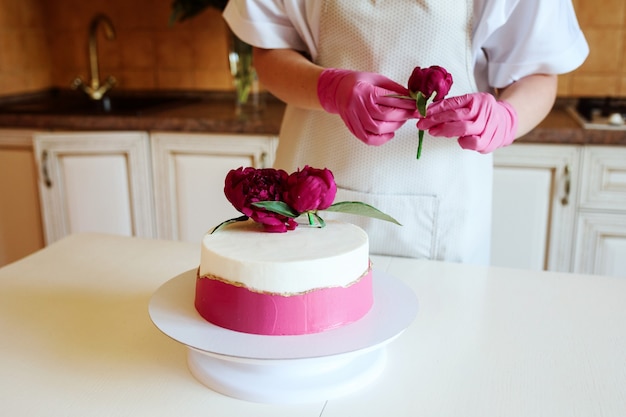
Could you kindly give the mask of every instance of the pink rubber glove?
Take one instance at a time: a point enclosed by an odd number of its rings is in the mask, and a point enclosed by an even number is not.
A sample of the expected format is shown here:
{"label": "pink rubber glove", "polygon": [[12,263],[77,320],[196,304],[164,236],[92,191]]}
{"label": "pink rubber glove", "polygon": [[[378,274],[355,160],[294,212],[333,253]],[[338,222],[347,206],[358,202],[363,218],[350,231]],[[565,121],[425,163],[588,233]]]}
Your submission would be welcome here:
{"label": "pink rubber glove", "polygon": [[352,134],[368,145],[382,145],[394,137],[394,132],[402,126],[408,119],[416,117],[416,107],[414,101],[395,97],[387,97],[394,94],[408,96],[408,90],[399,84],[379,74],[330,68],[324,70],[319,78],[317,88],[318,97],[322,106],[327,112],[339,115]]}
{"label": "pink rubber glove", "polygon": [[489,153],[498,148],[511,144],[515,138],[517,127],[517,112],[508,102],[496,100],[493,95],[486,93],[475,93],[450,98],[431,104],[428,108],[426,117],[418,121],[417,125],[418,129],[427,130],[433,136],[458,137],[458,143],[464,149],[474,150],[484,154]]}

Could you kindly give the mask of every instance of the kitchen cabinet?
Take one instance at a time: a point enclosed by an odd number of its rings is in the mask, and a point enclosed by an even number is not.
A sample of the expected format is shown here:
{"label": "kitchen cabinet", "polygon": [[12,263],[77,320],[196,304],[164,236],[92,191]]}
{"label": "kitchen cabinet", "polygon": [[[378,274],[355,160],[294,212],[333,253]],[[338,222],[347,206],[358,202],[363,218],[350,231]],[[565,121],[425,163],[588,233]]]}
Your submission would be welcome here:
{"label": "kitchen cabinet", "polygon": [[40,173],[39,185],[46,245],[70,234],[89,231],[150,238],[158,238],[198,242],[206,231],[223,221],[240,215],[224,197],[224,178],[229,170],[241,166],[263,167],[272,165],[278,138],[270,135],[193,134],[162,132],[49,132],[36,134],[34,140],[37,163]]}
{"label": "kitchen cabinet", "polygon": [[[20,171],[0,163],[3,178],[20,177],[35,183],[35,169],[39,170],[39,197],[31,184],[28,204],[21,196],[12,207],[33,207],[40,198],[44,243],[50,243],[70,233],[88,231],[185,241],[198,243],[206,232],[221,222],[239,215],[223,195],[224,178],[229,170],[241,166],[270,167],[273,162],[279,138],[271,134],[226,134],[206,133],[118,131],[114,132],[38,132],[0,135],[0,160],[15,149],[25,153],[13,161]],[[517,143],[494,152],[492,265],[537,270],[544,270],[626,276],[626,148],[615,146],[553,145]],[[7,201],[3,198],[0,214],[3,227],[7,226]],[[0,255],[7,250],[6,230],[0,230]],[[1,190],[7,196],[8,182],[4,181]],[[29,148],[33,136],[34,152]],[[12,231],[13,237],[21,231]]]}
{"label": "kitchen cabinet", "polygon": [[588,146],[583,150],[581,188],[577,226],[576,249],[574,260],[574,272],[626,277],[626,148],[601,146]]}
{"label": "kitchen cabinet", "polygon": [[33,152],[32,139],[34,132],[29,130],[22,130],[0,129],[0,266],[17,260],[43,247],[44,243],[38,191],[37,186],[37,174]]}
{"label": "kitchen cabinet", "polygon": [[494,185],[492,239],[492,265],[537,270],[570,271],[576,218],[577,188],[579,177],[581,146],[520,144],[516,144],[497,150],[494,154]]}
{"label": "kitchen cabinet", "polygon": [[206,232],[223,221],[240,215],[224,197],[224,180],[229,170],[243,166],[268,167],[272,165],[278,140],[274,135],[200,134],[156,132],[151,134],[153,179],[155,186],[155,201],[157,232],[158,238],[179,240],[199,243]]}
{"label": "kitchen cabinet", "polygon": [[99,232],[151,238],[155,236],[150,158],[149,135],[144,132],[47,132],[34,134],[35,155],[39,172],[39,187],[44,227],[45,243],[49,244],[67,235],[78,232]]}

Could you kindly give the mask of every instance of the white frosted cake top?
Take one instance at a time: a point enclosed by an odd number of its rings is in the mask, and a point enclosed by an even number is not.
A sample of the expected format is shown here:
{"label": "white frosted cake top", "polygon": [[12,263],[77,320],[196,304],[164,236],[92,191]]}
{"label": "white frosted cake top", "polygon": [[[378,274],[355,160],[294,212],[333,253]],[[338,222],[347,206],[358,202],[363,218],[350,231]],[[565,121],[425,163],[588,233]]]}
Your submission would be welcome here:
{"label": "white frosted cake top", "polygon": [[299,293],[319,288],[345,286],[352,283],[364,274],[369,266],[369,253],[368,236],[362,229],[352,224],[333,221],[326,221],[326,227],[322,228],[299,225],[295,230],[284,233],[272,233],[264,232],[261,224],[248,220],[227,225],[214,233],[205,235],[202,244],[200,275],[211,275],[235,284],[243,285],[252,290],[285,294]]}

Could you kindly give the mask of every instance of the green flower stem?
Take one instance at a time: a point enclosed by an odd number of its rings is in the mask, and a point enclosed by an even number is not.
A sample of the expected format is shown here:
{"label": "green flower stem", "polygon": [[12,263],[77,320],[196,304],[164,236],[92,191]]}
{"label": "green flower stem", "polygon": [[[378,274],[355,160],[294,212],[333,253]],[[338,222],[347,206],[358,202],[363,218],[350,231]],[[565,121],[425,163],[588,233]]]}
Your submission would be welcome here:
{"label": "green flower stem", "polygon": [[315,217],[313,212],[309,211],[307,214],[309,225],[313,226],[315,223]]}
{"label": "green flower stem", "polygon": [[[417,108],[421,116],[426,117],[426,110],[427,98],[419,91],[416,96],[416,102]],[[418,131],[419,140],[417,152],[416,159],[419,159],[421,155],[423,141],[424,135],[423,129]]]}
{"label": "green flower stem", "polygon": [[419,130],[418,133],[419,139],[417,152],[416,157],[416,159],[420,159],[422,148],[423,140],[424,136],[424,132],[423,130]]}
{"label": "green flower stem", "polygon": [[316,212],[312,214],[314,215],[314,216],[317,220],[319,227],[321,228],[325,227],[325,222]]}

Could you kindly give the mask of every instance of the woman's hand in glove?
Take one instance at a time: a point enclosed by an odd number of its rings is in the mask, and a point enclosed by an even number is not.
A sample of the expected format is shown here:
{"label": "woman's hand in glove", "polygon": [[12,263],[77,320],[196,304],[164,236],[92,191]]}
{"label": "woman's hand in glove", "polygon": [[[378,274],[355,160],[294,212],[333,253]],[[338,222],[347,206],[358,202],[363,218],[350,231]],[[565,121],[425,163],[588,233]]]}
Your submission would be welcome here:
{"label": "woman's hand in glove", "polygon": [[327,112],[339,115],[352,134],[368,145],[382,145],[394,137],[394,132],[398,129],[409,119],[417,116],[415,101],[406,99],[389,96],[398,95],[409,96],[408,90],[399,84],[379,74],[330,68],[324,70],[318,79],[317,92],[320,103]]}
{"label": "woman's hand in glove", "polygon": [[461,96],[448,98],[430,105],[427,110],[427,115],[416,123],[419,130],[427,130],[431,136],[458,137],[458,143],[464,149],[474,150],[483,153],[489,153],[498,148],[511,144],[516,136],[518,120],[516,111],[507,101],[498,101],[493,95],[486,93],[474,93]]}

